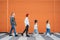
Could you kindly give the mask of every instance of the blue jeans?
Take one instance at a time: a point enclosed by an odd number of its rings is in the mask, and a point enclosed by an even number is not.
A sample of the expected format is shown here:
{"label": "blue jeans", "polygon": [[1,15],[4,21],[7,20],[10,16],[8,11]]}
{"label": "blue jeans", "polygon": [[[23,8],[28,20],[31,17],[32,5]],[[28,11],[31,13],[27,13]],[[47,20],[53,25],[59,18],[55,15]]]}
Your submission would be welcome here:
{"label": "blue jeans", "polygon": [[16,35],[15,25],[12,25],[10,32],[10,36],[12,34],[12,30],[14,30],[14,34]]}
{"label": "blue jeans", "polygon": [[48,32],[50,35],[50,29],[47,28],[46,31],[46,36]]}
{"label": "blue jeans", "polygon": [[34,29],[34,33],[38,33],[38,30],[36,29]]}

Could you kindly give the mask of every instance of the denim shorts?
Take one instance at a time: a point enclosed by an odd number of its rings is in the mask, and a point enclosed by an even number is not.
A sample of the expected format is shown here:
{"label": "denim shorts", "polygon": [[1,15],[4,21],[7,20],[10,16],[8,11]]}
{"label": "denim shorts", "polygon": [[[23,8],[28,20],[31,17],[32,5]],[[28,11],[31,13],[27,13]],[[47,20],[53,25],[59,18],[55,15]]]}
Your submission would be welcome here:
{"label": "denim shorts", "polygon": [[34,33],[38,33],[38,30],[36,29],[34,29]]}

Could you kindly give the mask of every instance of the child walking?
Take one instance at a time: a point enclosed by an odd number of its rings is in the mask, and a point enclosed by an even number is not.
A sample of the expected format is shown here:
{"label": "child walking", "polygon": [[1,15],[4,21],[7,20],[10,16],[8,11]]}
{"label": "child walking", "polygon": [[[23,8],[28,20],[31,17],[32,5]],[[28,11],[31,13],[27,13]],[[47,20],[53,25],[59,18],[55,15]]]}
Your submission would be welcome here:
{"label": "child walking", "polygon": [[35,20],[34,21],[34,33],[32,34],[37,35],[38,33],[38,26],[37,22],[39,21]]}
{"label": "child walking", "polygon": [[48,35],[49,37],[50,33],[50,24],[48,20],[46,22],[46,35]]}

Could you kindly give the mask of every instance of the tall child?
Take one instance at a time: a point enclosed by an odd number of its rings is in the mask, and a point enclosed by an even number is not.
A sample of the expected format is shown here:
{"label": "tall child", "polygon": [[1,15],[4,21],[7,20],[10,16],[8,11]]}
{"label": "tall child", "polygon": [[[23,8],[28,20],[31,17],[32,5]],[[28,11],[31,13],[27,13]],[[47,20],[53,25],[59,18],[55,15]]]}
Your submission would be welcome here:
{"label": "tall child", "polygon": [[14,29],[14,32],[15,36],[19,36],[16,34],[16,28],[15,30],[16,23],[15,18],[15,14],[16,13],[12,12],[10,18],[11,28],[9,36],[12,36],[12,32]]}
{"label": "tall child", "polygon": [[28,30],[30,25],[29,22],[29,17],[28,19],[29,14],[26,14],[26,17],[24,21],[25,25],[25,29],[21,35],[23,36],[23,35],[26,31],[26,36],[29,37],[30,37],[28,34]]}

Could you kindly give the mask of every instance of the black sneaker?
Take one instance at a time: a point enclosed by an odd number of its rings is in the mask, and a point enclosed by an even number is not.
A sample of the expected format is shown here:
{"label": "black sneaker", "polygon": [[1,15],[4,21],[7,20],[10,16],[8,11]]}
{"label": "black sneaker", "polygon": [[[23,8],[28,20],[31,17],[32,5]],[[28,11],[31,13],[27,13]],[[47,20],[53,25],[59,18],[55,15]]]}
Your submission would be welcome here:
{"label": "black sneaker", "polygon": [[26,35],[26,37],[31,37],[28,35]]}
{"label": "black sneaker", "polygon": [[18,35],[15,35],[16,38]]}
{"label": "black sneaker", "polygon": [[23,32],[21,35],[23,36]]}
{"label": "black sneaker", "polygon": [[8,35],[11,36],[13,35]]}

